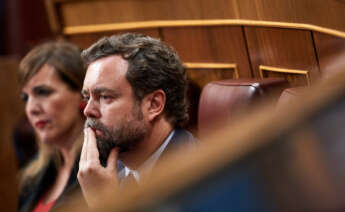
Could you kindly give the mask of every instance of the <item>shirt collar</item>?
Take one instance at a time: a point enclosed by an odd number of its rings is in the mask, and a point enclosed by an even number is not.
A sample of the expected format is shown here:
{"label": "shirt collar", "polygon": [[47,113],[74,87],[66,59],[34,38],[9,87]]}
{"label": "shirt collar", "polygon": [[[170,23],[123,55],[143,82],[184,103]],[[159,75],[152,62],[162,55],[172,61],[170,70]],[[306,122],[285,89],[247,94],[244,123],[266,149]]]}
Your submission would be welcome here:
{"label": "shirt collar", "polygon": [[119,178],[124,178],[130,174],[131,173],[132,173],[135,179],[139,182],[141,176],[149,173],[152,169],[170,141],[175,133],[175,130],[173,130],[164,141],[156,151],[136,170],[133,170],[126,166],[122,163],[124,167],[122,168],[118,174]]}

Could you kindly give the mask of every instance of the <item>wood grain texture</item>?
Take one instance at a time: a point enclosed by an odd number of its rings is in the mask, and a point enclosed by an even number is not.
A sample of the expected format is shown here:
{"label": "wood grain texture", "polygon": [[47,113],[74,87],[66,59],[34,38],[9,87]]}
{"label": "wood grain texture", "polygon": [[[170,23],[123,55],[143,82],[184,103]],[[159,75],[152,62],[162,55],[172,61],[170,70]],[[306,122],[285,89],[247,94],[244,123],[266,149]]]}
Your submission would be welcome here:
{"label": "wood grain texture", "polygon": [[345,31],[345,21],[344,23],[345,15],[345,3],[337,0],[289,0],[280,1],[274,0],[238,0],[239,4],[239,9],[240,19],[262,20],[271,21],[275,21],[299,23],[306,23]]}
{"label": "wood grain texture", "polygon": [[[308,70],[311,82],[312,83],[316,81],[320,76],[312,38],[310,31],[287,29],[260,28],[258,27],[245,27],[245,32],[248,44],[249,52],[255,77],[259,78],[259,65],[271,66],[279,68],[293,69]],[[284,77],[290,82],[291,86],[296,86],[307,85],[307,82],[304,76],[291,74],[286,74],[270,72],[266,72],[266,77]]]}
{"label": "wood grain texture", "polygon": [[150,20],[161,20],[196,19],[234,18],[237,18],[237,13],[236,0],[223,1],[193,0],[186,0],[182,1],[174,0],[123,0],[117,1],[102,0],[94,1],[87,0],[83,1],[66,1],[58,4],[64,26],[70,26],[90,24],[95,24],[121,22],[141,21]]}
{"label": "wood grain texture", "polygon": [[[237,26],[238,27],[200,27],[178,28],[171,28],[163,29],[162,33],[164,40],[175,48],[184,62],[201,62],[224,63],[233,63],[237,65],[240,78],[252,76],[248,59],[242,28]],[[224,77],[230,77],[227,72]]]}
{"label": "wood grain texture", "polygon": [[[194,20],[199,19],[203,20],[208,19],[244,19],[264,21],[289,22],[296,23],[306,23],[342,31],[345,31],[345,12],[345,2],[337,0],[330,0],[326,1],[322,0],[287,0],[283,1],[269,0],[215,0],[211,1],[205,0],[186,0],[182,1],[178,0],[100,0],[97,1],[91,0],[65,1],[59,0],[47,0],[52,1],[57,15],[50,15],[50,19],[58,19],[56,20],[50,20],[53,30],[68,26],[88,25],[93,24],[118,23],[155,20]],[[56,26],[56,22],[60,23],[60,27]]]}
{"label": "wood grain texture", "polygon": [[317,51],[320,67],[321,72],[323,77],[327,77],[332,74],[334,74],[340,71],[344,71],[345,69],[345,39],[336,37],[321,33],[315,32],[314,31],[314,36],[315,44]]}
{"label": "wood grain texture", "polygon": [[128,32],[132,32],[145,34],[152,37],[159,38],[160,38],[158,29],[140,29],[136,30],[122,31],[111,32],[93,33],[80,35],[76,35],[66,36],[64,39],[73,43],[84,49],[87,48],[97,41],[101,38],[107,36],[111,36],[111,35],[123,33]]}
{"label": "wood grain texture", "polygon": [[234,79],[234,73],[233,69],[226,69],[222,70],[216,69],[204,69],[200,70],[196,69],[190,70],[187,69],[187,74],[189,78],[192,82],[196,84],[201,88],[202,88],[208,83],[212,81],[217,81],[227,79]]}
{"label": "wood grain texture", "polygon": [[19,61],[11,58],[0,58],[0,84],[1,96],[0,103],[1,107],[0,122],[0,189],[0,211],[16,211],[17,205],[18,189],[16,160],[15,160],[12,141],[12,132],[15,121],[23,111],[21,102],[19,101],[17,81],[16,73]]}

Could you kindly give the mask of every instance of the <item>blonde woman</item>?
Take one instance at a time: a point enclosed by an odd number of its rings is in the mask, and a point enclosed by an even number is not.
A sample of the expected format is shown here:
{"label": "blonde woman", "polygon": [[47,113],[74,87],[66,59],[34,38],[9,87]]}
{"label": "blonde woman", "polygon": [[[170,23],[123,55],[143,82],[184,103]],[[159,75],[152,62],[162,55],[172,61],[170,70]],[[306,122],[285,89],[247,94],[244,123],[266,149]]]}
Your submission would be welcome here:
{"label": "blonde woman", "polygon": [[21,87],[21,97],[25,104],[25,112],[31,125],[35,130],[38,140],[39,151],[37,156],[22,172],[19,204],[18,211],[48,211],[58,202],[63,201],[64,196],[70,189],[79,187],[76,176],[78,169],[78,162],[83,138],[82,133],[84,120],[82,112],[84,105],[80,93],[85,73],[83,63],[80,57],[80,52],[78,48],[72,44],[60,42],[51,42],[39,46],[35,48],[26,55],[21,62],[19,70],[19,80]]}

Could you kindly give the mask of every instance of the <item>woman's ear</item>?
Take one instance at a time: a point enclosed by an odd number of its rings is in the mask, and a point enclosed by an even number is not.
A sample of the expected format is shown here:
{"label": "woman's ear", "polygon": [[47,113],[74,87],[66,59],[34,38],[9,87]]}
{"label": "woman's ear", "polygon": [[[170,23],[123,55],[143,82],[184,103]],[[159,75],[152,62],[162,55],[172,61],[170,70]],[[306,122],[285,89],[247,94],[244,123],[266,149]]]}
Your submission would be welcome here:
{"label": "woman's ear", "polygon": [[154,119],[163,113],[166,101],[166,96],[164,91],[160,89],[151,93],[144,97],[142,104],[143,108],[143,112],[146,113],[146,117],[148,118],[149,121],[155,120]]}

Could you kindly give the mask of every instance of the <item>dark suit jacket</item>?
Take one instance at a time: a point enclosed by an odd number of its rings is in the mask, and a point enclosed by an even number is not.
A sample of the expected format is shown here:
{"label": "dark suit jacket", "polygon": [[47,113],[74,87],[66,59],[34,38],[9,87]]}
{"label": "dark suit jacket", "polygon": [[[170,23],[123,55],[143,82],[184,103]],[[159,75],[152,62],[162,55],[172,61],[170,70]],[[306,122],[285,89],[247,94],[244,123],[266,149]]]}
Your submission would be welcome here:
{"label": "dark suit jacket", "polygon": [[[199,140],[197,139],[189,132],[188,131],[181,128],[175,128],[175,132],[173,136],[168,144],[160,156],[161,157],[157,160],[159,161],[162,158],[180,148],[184,148],[187,146],[196,146],[199,142]],[[125,165],[120,161],[118,161],[118,174],[123,169]]]}
{"label": "dark suit jacket", "polygon": [[195,145],[199,143],[199,140],[197,139],[189,132],[188,131],[181,128],[176,128],[175,131],[175,133],[166,147],[161,156],[161,157],[165,157],[164,156],[179,148],[187,146],[191,146]]}
{"label": "dark suit jacket", "polygon": [[[48,164],[34,180],[20,191],[19,198],[18,212],[23,212],[32,211],[42,196],[53,183],[56,177],[57,173],[56,167],[52,159]],[[79,167],[79,157],[77,157],[66,186],[63,192],[54,204],[53,208],[60,204],[67,199],[69,194],[73,193],[81,189],[77,179],[77,175]]]}

